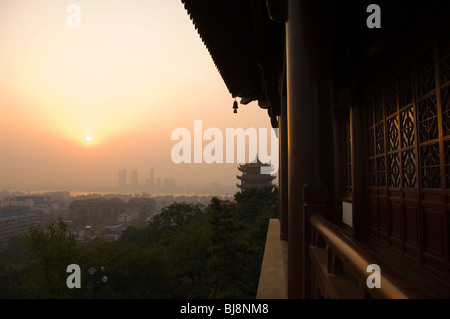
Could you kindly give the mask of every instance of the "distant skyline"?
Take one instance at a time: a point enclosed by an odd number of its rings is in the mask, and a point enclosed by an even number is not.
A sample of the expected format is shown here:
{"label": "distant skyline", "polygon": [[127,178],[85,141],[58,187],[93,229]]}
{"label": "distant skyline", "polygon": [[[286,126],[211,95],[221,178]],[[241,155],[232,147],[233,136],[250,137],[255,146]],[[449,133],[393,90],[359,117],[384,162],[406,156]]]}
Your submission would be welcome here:
{"label": "distant skyline", "polygon": [[[0,36],[2,43],[0,54],[0,148],[0,188],[39,190],[45,188],[71,190],[117,187],[119,169],[138,170],[143,178],[153,167],[157,178],[176,178],[176,185],[236,185],[237,164],[175,164],[171,159],[171,149],[177,142],[170,139],[172,131],[177,128],[193,129],[195,120],[202,120],[204,128],[213,127],[223,130],[227,128],[270,128],[270,121],[266,110],[259,108],[255,102],[239,106],[238,113],[234,114],[232,109],[233,99],[193,25],[180,0],[154,1],[135,0],[125,1],[81,0],[77,1],[51,0],[1,0],[0,5]],[[65,10],[73,2],[81,8],[80,29],[70,29],[65,22],[70,14]]]}

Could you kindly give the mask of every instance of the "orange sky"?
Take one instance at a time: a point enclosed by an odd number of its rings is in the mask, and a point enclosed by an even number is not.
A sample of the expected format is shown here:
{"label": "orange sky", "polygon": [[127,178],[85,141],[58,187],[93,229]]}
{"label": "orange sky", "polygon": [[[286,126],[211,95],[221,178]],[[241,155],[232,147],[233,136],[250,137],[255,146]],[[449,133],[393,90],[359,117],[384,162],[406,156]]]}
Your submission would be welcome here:
{"label": "orange sky", "polygon": [[[34,189],[46,185],[82,187],[100,191],[103,185],[118,185],[118,169],[138,170],[140,184],[149,174],[150,168],[154,168],[156,177],[176,179],[178,185],[219,183],[223,185],[235,185],[238,164],[174,164],[171,159],[171,149],[177,142],[171,140],[171,132],[177,127],[186,127],[193,133],[194,120],[203,120],[203,130],[209,127],[226,128],[271,128],[267,112],[253,103],[240,107],[237,115],[232,112],[233,100],[218,72],[205,46],[201,41],[180,0],[112,0],[108,1],[96,0],[0,0],[0,38],[2,43],[0,53],[0,189],[8,187]],[[66,22],[70,14],[65,11],[71,2],[81,7],[81,28],[69,29]],[[86,142],[86,136],[92,136],[92,142]]]}

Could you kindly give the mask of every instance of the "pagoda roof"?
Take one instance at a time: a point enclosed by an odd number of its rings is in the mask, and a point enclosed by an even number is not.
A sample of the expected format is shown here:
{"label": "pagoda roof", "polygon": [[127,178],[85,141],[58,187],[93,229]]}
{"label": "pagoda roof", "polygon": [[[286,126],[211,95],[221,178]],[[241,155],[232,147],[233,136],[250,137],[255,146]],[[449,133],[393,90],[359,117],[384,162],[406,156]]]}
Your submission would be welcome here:
{"label": "pagoda roof", "polygon": [[[273,126],[277,124],[276,118],[280,113],[279,89],[285,87],[285,23],[288,17],[286,0],[181,0],[195,28],[210,54],[214,63],[233,98],[240,97],[242,105],[256,100],[261,108],[267,109]],[[426,30],[431,20],[448,21],[448,1],[409,1],[405,0],[383,1],[383,29],[373,29],[360,27],[365,25],[367,1],[342,0],[336,1],[327,1],[322,20],[317,26],[325,28],[330,37],[330,51],[334,68],[333,76],[334,82],[338,85],[348,86],[349,77],[348,72],[350,65],[355,71],[353,80],[363,80],[377,69],[387,54],[392,54],[392,48],[400,41],[407,43],[414,41],[414,33],[410,34],[404,32],[411,28],[411,20],[417,30]]]}
{"label": "pagoda roof", "polygon": [[240,180],[272,180],[276,178],[276,177],[269,174],[248,174],[250,175],[241,176],[237,175],[236,177]]}
{"label": "pagoda roof", "polygon": [[256,188],[261,188],[270,186],[274,186],[271,184],[252,184],[248,185],[244,184],[236,184],[237,187],[241,189]]}
{"label": "pagoda roof", "polygon": [[270,167],[270,164],[264,163],[262,163],[257,157],[256,162],[254,162],[242,164],[239,165],[238,168],[241,171],[246,171],[247,169],[254,168],[266,167]]}
{"label": "pagoda roof", "polygon": [[280,113],[280,102],[277,94],[279,85],[279,75],[284,69],[283,61],[284,53],[284,23],[275,22],[271,18],[265,1],[233,0],[181,0],[185,7],[201,39],[210,53],[214,63],[233,98],[240,97],[240,103],[245,105],[253,101],[257,101],[260,107],[267,110],[273,127],[277,127],[277,117]]}

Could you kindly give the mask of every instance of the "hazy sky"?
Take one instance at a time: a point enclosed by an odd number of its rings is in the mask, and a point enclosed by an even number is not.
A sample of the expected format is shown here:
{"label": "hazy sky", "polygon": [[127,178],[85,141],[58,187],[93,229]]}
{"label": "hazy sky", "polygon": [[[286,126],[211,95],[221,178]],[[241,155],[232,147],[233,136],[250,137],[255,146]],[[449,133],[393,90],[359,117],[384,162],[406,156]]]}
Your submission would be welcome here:
{"label": "hazy sky", "polygon": [[[10,187],[12,191],[20,185],[30,189],[48,184],[96,189],[104,185],[118,185],[118,169],[138,170],[140,184],[149,176],[150,168],[154,168],[156,177],[176,179],[178,185],[219,183],[223,185],[237,183],[237,164],[174,164],[171,159],[171,149],[178,141],[171,141],[171,131],[183,126],[193,133],[194,120],[202,120],[204,129],[215,126],[225,132],[225,128],[271,128],[266,110],[260,109],[255,102],[246,106],[240,105],[238,115],[232,112],[232,98],[180,0],[105,0],[0,0],[0,188]],[[77,4],[81,10],[81,28],[70,29],[65,21],[71,14],[66,11],[71,2]],[[93,141],[87,142],[86,136],[91,136]]]}

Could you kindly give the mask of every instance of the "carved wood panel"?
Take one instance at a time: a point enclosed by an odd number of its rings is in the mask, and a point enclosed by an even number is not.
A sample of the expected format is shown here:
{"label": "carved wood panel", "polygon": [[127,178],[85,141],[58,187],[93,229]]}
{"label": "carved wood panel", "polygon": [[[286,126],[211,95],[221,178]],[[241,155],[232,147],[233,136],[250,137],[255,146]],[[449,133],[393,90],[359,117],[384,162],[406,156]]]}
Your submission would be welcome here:
{"label": "carved wood panel", "polygon": [[369,192],[369,237],[388,249],[438,276],[443,280],[450,283],[450,237],[448,233],[450,229],[450,32],[446,32],[412,54],[397,72],[391,72],[389,76],[382,76],[381,84],[372,83],[373,88],[368,90],[362,106],[366,108],[367,161]]}

